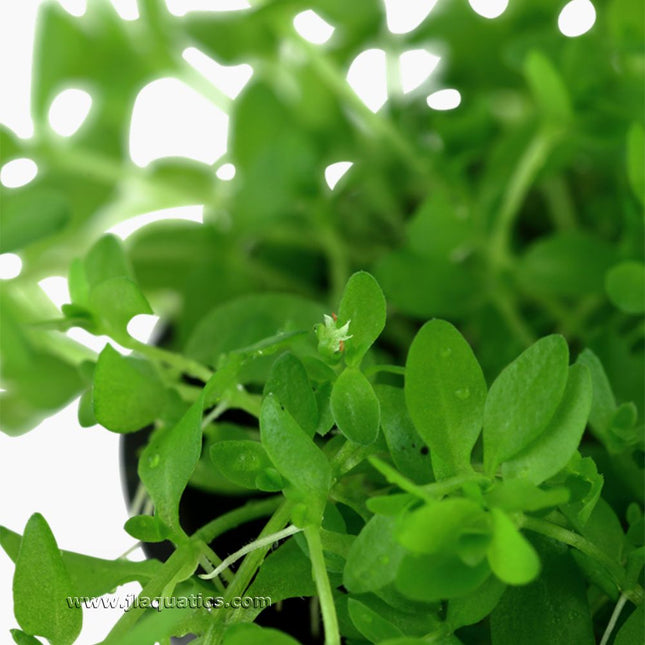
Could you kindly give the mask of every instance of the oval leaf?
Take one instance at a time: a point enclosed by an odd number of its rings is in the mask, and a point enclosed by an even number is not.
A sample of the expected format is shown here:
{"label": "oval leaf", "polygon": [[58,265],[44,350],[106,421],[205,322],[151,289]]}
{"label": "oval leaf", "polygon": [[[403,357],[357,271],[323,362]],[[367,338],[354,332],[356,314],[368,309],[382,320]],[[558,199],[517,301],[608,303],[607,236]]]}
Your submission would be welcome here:
{"label": "oval leaf", "polygon": [[638,314],[645,312],[645,264],[635,261],[627,261],[615,266],[607,273],[605,285],[609,297],[616,307],[627,313]]}
{"label": "oval leaf", "polygon": [[398,567],[405,552],[401,545],[396,542],[394,536],[394,530],[395,522],[394,518],[376,515],[367,522],[351,546],[347,558],[343,575],[343,583],[348,590],[354,593],[363,593],[380,589],[394,580]]}
{"label": "oval leaf", "polygon": [[99,423],[109,430],[120,433],[127,433],[137,431],[149,424],[157,418],[164,406],[166,397],[165,389],[155,370],[147,361],[121,355],[108,344],[100,354],[95,369],[92,399],[94,416]]}
{"label": "oval leaf", "polygon": [[276,359],[273,365],[264,389],[265,394],[273,393],[281,404],[286,408],[303,430],[312,437],[315,432],[318,422],[318,408],[315,396],[303,363],[291,353],[286,353]]}
{"label": "oval leaf", "polygon": [[[217,442],[210,447],[210,458],[223,475],[235,483],[246,488],[258,489],[258,477],[265,483],[270,483],[269,477],[261,477],[270,468],[279,482],[280,476],[276,473],[264,447],[259,442],[250,440],[226,440]],[[280,490],[281,486],[268,488],[272,491]]]}
{"label": "oval leaf", "polygon": [[334,419],[340,430],[347,438],[356,443],[366,445],[373,443],[377,439],[380,420],[380,407],[378,399],[371,384],[358,368],[347,368],[341,374],[333,385],[330,401],[331,409]]}
{"label": "oval leaf", "polygon": [[157,430],[139,458],[138,474],[154,502],[156,515],[170,528],[180,530],[178,509],[181,496],[200,457],[202,445],[202,429],[201,425],[203,404],[203,394],[174,426]]}
{"label": "oval leaf", "polygon": [[351,337],[345,344],[345,358],[348,365],[358,365],[367,351],[378,337],[385,326],[386,316],[386,304],[384,295],[377,281],[369,273],[362,271],[352,275],[347,283],[339,306],[338,323],[339,327],[349,322],[349,333]]}
{"label": "oval leaf", "polygon": [[417,430],[433,452],[454,472],[468,468],[472,449],[478,437],[482,424],[486,394],[486,385],[482,371],[469,345],[456,328],[448,322],[436,319],[425,324],[416,335],[409,350],[406,366],[405,397],[411,417]]}
{"label": "oval leaf", "polygon": [[508,515],[500,509],[492,508],[491,513],[493,524],[493,537],[487,555],[491,568],[498,578],[507,584],[520,585],[529,583],[538,576],[540,569],[540,560],[534,548],[522,535],[517,529]]}
{"label": "oval leaf", "polygon": [[526,350],[503,370],[490,388],[484,412],[484,461],[487,472],[493,472],[498,464],[514,456],[542,432],[553,415],[563,395],[568,375],[568,347],[563,337],[558,335],[552,335],[541,339]]}
{"label": "oval leaf", "polygon": [[590,413],[592,398],[592,385],[589,371],[582,365],[574,365],[569,368],[569,377],[563,397],[554,415],[543,432],[516,456],[502,466],[503,475],[508,478],[517,477],[523,478],[537,485],[556,474],[565,467],[575,453],[582,437]]}
{"label": "oval leaf", "polygon": [[260,432],[262,444],[277,470],[297,489],[306,495],[318,498],[326,497],[331,483],[331,467],[325,455],[299,426],[287,410],[282,407],[273,395],[269,394],[263,401],[260,413]]}

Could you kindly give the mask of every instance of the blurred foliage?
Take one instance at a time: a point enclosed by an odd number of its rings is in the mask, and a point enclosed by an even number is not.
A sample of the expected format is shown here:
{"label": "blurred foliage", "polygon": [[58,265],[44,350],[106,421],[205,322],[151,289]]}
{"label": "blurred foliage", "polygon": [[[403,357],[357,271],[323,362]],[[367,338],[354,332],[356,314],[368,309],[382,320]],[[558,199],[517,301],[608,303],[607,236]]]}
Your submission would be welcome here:
{"label": "blurred foliage", "polygon": [[[451,319],[473,346],[489,383],[508,362],[538,338],[553,332],[564,334],[575,356],[587,347],[603,363],[617,415],[583,445],[605,474],[620,471],[608,488],[615,508],[623,510],[639,488],[641,442],[633,433],[644,424],[644,143],[645,34],[641,0],[599,0],[595,26],[580,38],[564,38],[555,25],[562,1],[513,2],[497,20],[482,19],[465,0],[441,0],[419,27],[405,35],[388,32],[382,3],[370,0],[274,0],[237,12],[193,12],[175,18],[160,0],[139,0],[140,20],[123,22],[108,1],[91,0],[83,17],[72,17],[55,3],[45,3],[39,12],[32,86],[33,137],[24,140],[0,125],[1,164],[26,156],[38,164],[37,178],[21,188],[0,187],[0,251],[20,254],[23,273],[0,285],[1,426],[8,434],[21,434],[84,391],[81,421],[94,423],[91,398],[95,354],[61,334],[72,325],[109,336],[165,367],[163,377],[182,397],[190,387],[178,379],[181,373],[202,379],[204,365],[216,368],[219,354],[313,324],[338,301],[348,277],[357,269],[371,270],[383,288],[388,304],[388,324],[375,352],[400,364],[420,324],[435,315]],[[212,166],[184,158],[158,159],[142,169],[131,162],[128,147],[130,117],[137,94],[147,83],[168,75],[189,84],[231,115],[228,152]],[[379,113],[371,113],[345,81],[350,64],[360,52],[376,46],[387,52],[389,99]],[[224,65],[250,63],[254,74],[239,97],[232,101],[190,67],[180,54],[191,45]],[[57,136],[48,125],[48,110],[57,94],[70,86],[86,89],[94,99],[87,121],[71,138]],[[144,212],[197,203],[205,205],[205,223],[165,222],[146,226],[121,244],[103,235],[110,226]],[[425,47],[442,55],[441,64],[418,89],[403,95],[395,62],[402,52]],[[131,316],[152,311],[161,316],[169,331],[165,349],[144,348],[125,329]],[[311,8],[336,28],[330,41],[313,46],[293,30],[293,16]],[[72,300],[60,313],[39,290],[37,281],[52,275],[68,275]],[[458,88],[463,99],[458,108],[445,112],[429,109],[424,97],[441,88]],[[343,159],[354,163],[333,191],[324,182],[324,168]],[[249,386],[262,384],[269,368],[260,361],[242,378]],[[225,161],[236,165],[234,181],[219,181],[214,170]],[[165,403],[163,418],[177,420],[182,405],[175,400]],[[515,628],[501,615],[493,626],[498,633]],[[124,362],[143,384],[147,372]],[[582,466],[569,477],[593,477]],[[300,338],[301,355],[315,352]],[[239,400],[241,409],[252,410],[251,401]],[[252,293],[283,293],[256,299]]]}

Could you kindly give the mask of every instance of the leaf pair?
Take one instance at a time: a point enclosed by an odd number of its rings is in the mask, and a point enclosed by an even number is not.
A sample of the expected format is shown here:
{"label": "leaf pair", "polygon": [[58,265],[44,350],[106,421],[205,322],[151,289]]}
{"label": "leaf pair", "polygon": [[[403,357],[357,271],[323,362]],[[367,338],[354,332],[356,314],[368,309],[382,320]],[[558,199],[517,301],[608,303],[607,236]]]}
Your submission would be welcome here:
{"label": "leaf pair", "polygon": [[503,462],[502,471],[505,477],[523,477],[536,485],[556,474],[566,465],[577,449],[589,415],[592,395],[591,380],[587,369],[581,366],[568,366],[568,347],[562,336],[552,335],[537,341],[501,372],[491,387],[486,403],[483,434],[484,444],[484,464],[487,472],[492,472]]}

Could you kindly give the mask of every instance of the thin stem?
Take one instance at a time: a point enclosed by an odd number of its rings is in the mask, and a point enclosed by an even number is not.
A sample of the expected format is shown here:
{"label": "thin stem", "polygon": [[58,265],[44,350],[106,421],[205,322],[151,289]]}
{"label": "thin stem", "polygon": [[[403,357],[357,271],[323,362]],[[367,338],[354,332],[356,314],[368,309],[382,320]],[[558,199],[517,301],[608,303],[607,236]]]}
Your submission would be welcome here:
{"label": "thin stem", "polygon": [[411,145],[409,140],[403,135],[389,119],[371,111],[353,90],[344,77],[331,61],[318,49],[301,39],[300,44],[306,51],[312,66],[328,86],[339,98],[353,109],[370,129],[387,141],[400,158],[405,161],[410,168],[421,175],[429,175],[428,161],[421,157]]}
{"label": "thin stem", "polygon": [[445,479],[441,481],[428,484],[421,487],[425,492],[436,497],[441,497],[461,488],[465,483],[474,482],[490,482],[490,480],[487,476],[477,473],[471,473],[463,475],[459,475]]}
{"label": "thin stem", "polygon": [[573,547],[595,560],[605,568],[612,578],[618,589],[622,589],[624,582],[624,572],[621,566],[581,535],[541,519],[525,516],[521,523],[521,527],[541,534]]}
{"label": "thin stem", "polygon": [[192,537],[208,544],[219,536],[236,527],[247,522],[272,514],[280,505],[283,499],[281,495],[275,495],[275,496],[257,501],[248,502],[243,506],[220,516],[211,521],[199,529]]}
{"label": "thin stem", "polygon": [[491,236],[490,251],[490,259],[494,266],[498,268],[508,263],[510,235],[513,223],[537,173],[545,162],[556,138],[553,130],[541,129],[536,134],[515,167],[514,171],[508,182],[496,224]]}
{"label": "thin stem", "polygon": [[156,346],[148,345],[132,338],[127,338],[127,347],[140,353],[152,360],[161,362],[172,366],[189,375],[206,382],[212,377],[213,373],[210,369],[198,362],[175,353]]}
{"label": "thin stem", "polygon": [[295,525],[290,525],[284,529],[275,533],[259,538],[251,543],[246,545],[223,560],[215,569],[208,573],[204,574],[199,574],[199,577],[205,580],[213,579],[219,575],[239,559],[251,552],[273,544],[278,541],[303,530]]}
{"label": "thin stem", "polygon": [[628,599],[625,594],[621,594],[617,602],[601,640],[600,645],[607,645],[619,617]]}
{"label": "thin stem", "polygon": [[312,570],[320,603],[325,633],[325,645],[340,645],[340,635],[334,600],[324,559],[322,544],[318,527],[308,525],[304,530],[312,565]]}
{"label": "thin stem", "polygon": [[207,416],[203,418],[202,423],[202,429],[206,428],[209,424],[215,420],[224,412],[228,409],[228,401],[221,401]]}
{"label": "thin stem", "polygon": [[380,372],[385,372],[394,374],[399,375],[405,375],[405,367],[401,366],[393,365],[383,364],[381,365],[376,365],[366,368],[364,371],[365,376],[369,378],[370,377]]}
{"label": "thin stem", "polygon": [[[233,581],[228,587],[224,596],[225,603],[237,596],[241,596],[251,581],[264,559],[271,545],[266,545],[251,552],[244,558],[236,573]],[[281,529],[287,522],[291,514],[292,503],[286,499],[277,509],[265,526],[259,537],[260,539]],[[227,622],[236,623],[239,615],[245,611],[240,607],[230,615]],[[214,619],[215,624],[219,625],[224,619],[225,612],[219,612]]]}
{"label": "thin stem", "polygon": [[499,288],[492,293],[493,303],[509,328],[523,345],[527,347],[535,341],[535,337],[531,329],[519,312],[510,294],[502,291]]}

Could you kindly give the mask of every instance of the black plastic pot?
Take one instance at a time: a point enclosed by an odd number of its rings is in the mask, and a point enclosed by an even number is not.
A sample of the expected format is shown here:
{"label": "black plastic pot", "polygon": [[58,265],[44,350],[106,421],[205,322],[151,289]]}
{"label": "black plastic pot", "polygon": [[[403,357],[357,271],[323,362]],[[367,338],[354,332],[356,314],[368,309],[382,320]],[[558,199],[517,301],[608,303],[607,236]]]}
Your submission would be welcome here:
{"label": "black plastic pot", "polygon": [[[289,634],[305,645],[316,645],[324,643],[322,635],[312,635],[311,610],[311,598],[295,598],[283,601],[262,611],[256,622],[261,625],[278,629]],[[229,496],[212,494],[188,487],[182,497],[180,504],[180,518],[182,526],[187,533],[191,534],[212,519],[242,505],[249,499],[262,497],[262,495],[240,496]],[[147,428],[138,432],[122,436],[120,445],[121,459],[121,475],[126,501],[130,508],[139,484],[137,472],[138,454],[146,445],[151,429]],[[266,522],[266,518],[249,522],[216,538],[210,546],[222,559],[256,539]],[[172,544],[168,542],[142,544],[146,557],[166,560],[173,551]],[[175,639],[176,644],[187,643],[188,639]],[[234,417],[234,412],[228,415]],[[230,422],[235,418],[228,418]]]}

